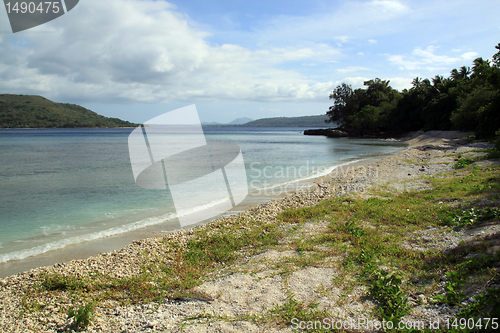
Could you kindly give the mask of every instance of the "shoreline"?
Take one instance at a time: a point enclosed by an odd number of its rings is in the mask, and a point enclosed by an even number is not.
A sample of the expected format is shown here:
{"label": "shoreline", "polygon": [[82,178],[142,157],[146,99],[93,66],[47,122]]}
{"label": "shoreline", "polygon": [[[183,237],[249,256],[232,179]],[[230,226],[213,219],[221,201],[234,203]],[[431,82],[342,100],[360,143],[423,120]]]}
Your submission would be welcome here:
{"label": "shoreline", "polygon": [[296,191],[304,190],[315,185],[330,174],[342,170],[366,165],[385,157],[392,156],[410,148],[409,145],[403,149],[388,153],[342,162],[340,164],[327,167],[325,169],[333,168],[329,173],[316,176],[308,176],[290,180],[284,183],[277,184],[261,189],[256,193],[250,193],[243,203],[223,214],[184,228],[180,227],[176,219],[166,220],[160,223],[113,235],[66,245],[61,248],[49,250],[45,252],[20,259],[15,259],[0,263],[0,279],[6,278],[13,275],[34,269],[61,264],[75,260],[82,260],[105,253],[120,250],[135,242],[151,238],[163,237],[167,234],[178,231],[192,229],[230,215],[236,215],[271,201],[293,195]]}
{"label": "shoreline", "polygon": [[[316,180],[312,186],[298,191],[293,194],[258,205],[236,215],[226,216],[203,225],[166,234],[162,237],[151,238],[135,241],[119,250],[48,267],[41,267],[0,280],[0,305],[4,310],[1,318],[5,320],[4,329],[10,324],[19,323],[14,314],[21,305],[22,290],[40,282],[42,274],[58,274],[83,278],[99,274],[103,274],[112,278],[131,278],[139,274],[145,262],[144,253],[153,260],[163,259],[169,261],[169,244],[184,247],[194,236],[194,231],[206,231],[217,230],[220,226],[233,225],[238,229],[247,220],[265,223],[275,221],[278,214],[289,208],[310,207],[329,199],[336,198],[347,193],[353,193],[363,198],[368,189],[382,185],[398,191],[413,189],[424,189],[429,186],[421,176],[431,176],[439,172],[451,170],[454,163],[454,157],[450,155],[482,147],[460,139],[468,133],[433,131],[411,133],[401,141],[410,143],[410,148],[394,155],[352,166],[346,170],[338,170]],[[283,303],[286,299],[285,294],[277,289],[266,289],[269,282],[254,282],[255,276],[247,280],[253,287],[248,290],[237,284],[248,279],[244,273],[214,275],[196,290],[202,290],[216,300],[213,305],[196,302],[170,303],[161,306],[170,319],[162,319],[163,323],[144,322],[137,318],[144,318],[144,312],[151,308],[146,304],[142,306],[118,306],[112,302],[104,304],[98,309],[99,319],[93,326],[89,327],[89,332],[113,331],[119,330],[138,331],[145,327],[172,328],[187,316],[199,314],[205,311],[218,311],[222,315],[241,315],[243,311],[258,311],[260,306],[270,305],[274,302]],[[49,319],[40,319],[37,313],[29,315],[22,323],[27,327],[47,331],[49,327],[60,328],[68,323],[64,313],[57,313],[47,308],[44,313]],[[275,256],[271,250],[243,260],[227,268],[231,272],[263,255]],[[312,276],[331,276],[335,268],[310,268]],[[232,295],[238,295],[248,301],[228,302]],[[60,307],[65,308],[74,301],[68,300],[57,300]],[[215,330],[206,325],[200,324],[198,332]],[[224,284],[233,276],[240,282],[229,285]],[[246,331],[257,331],[263,328],[254,326]],[[131,322],[126,318],[136,318],[137,322]],[[292,257],[296,255],[291,251],[286,251]],[[51,302],[48,295],[44,302]],[[239,326],[231,326],[234,330]],[[278,276],[276,282],[281,281]]]}
{"label": "shoreline", "polygon": [[[217,221],[226,216],[235,216],[258,208],[263,205],[288,197],[293,197],[303,191],[307,191],[313,187],[329,181],[336,175],[344,173],[344,168],[352,169],[371,165],[380,160],[400,154],[419,145],[427,144],[435,141],[435,135],[430,134],[433,139],[428,139],[415,141],[422,132],[415,132],[401,138],[391,140],[408,144],[407,148],[401,151],[344,163],[337,166],[328,174],[308,179],[290,181],[295,185],[303,184],[304,188],[287,191],[281,191],[279,195],[273,194],[269,195],[253,196],[253,202],[247,204],[243,203],[243,210],[238,210],[234,213],[225,214],[221,216],[202,221],[196,225],[192,225],[186,228],[165,227],[173,221],[166,221],[162,223],[119,234],[67,246],[61,249],[51,250],[38,255],[17,260],[13,260],[0,264],[1,271],[0,280],[19,274],[23,274],[33,270],[41,269],[63,264],[77,260],[85,260],[104,253],[120,251],[137,242],[143,242],[149,239],[154,239],[166,237],[171,234],[181,233]],[[431,131],[425,133],[437,132],[452,133],[453,138],[459,135],[463,136],[469,133],[459,133],[448,131]],[[271,186],[271,191],[281,185]]]}

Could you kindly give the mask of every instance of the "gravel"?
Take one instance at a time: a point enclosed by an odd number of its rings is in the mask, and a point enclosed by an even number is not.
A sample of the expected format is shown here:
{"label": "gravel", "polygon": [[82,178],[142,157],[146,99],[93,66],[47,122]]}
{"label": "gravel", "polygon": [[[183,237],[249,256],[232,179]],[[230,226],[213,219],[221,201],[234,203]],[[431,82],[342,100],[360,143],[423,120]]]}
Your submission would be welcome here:
{"label": "gravel", "polygon": [[[376,304],[366,296],[366,286],[355,286],[347,291],[337,287],[334,282],[338,272],[338,257],[326,258],[322,266],[289,267],[289,272],[285,274],[282,269],[296,258],[307,254],[286,250],[270,249],[259,254],[244,258],[233,266],[224,268],[195,289],[213,299],[211,303],[198,300],[181,301],[165,299],[161,302],[124,306],[108,301],[101,302],[96,308],[94,321],[85,331],[90,332],[155,332],[159,331],[186,332],[292,332],[291,327],[276,327],[264,321],[258,323],[248,320],[245,316],[262,314],[264,309],[270,309],[284,305],[291,294],[300,302],[317,302],[319,309],[329,311],[342,319],[365,317],[374,319],[371,314]],[[257,221],[272,222],[280,212],[288,208],[312,206],[324,200],[354,192],[368,198],[367,190],[384,184],[397,191],[408,189],[422,190],[431,187],[421,175],[432,176],[441,171],[451,170],[454,163],[454,157],[448,156],[459,151],[465,154],[476,147],[463,140],[458,141],[462,133],[433,131],[413,133],[404,140],[411,144],[411,148],[396,155],[383,158],[364,165],[351,165],[321,178],[312,186],[282,198],[265,203],[234,216],[228,216],[197,228],[212,228],[219,223],[237,223],[250,218]],[[132,277],[140,273],[145,253],[150,257],[169,262],[168,242],[184,245],[193,237],[193,229],[172,233],[160,238],[153,238],[137,241],[122,249],[81,260],[76,260],[17,274],[0,280],[0,332],[61,332],[71,328],[71,322],[65,313],[76,301],[66,296],[54,296],[49,293],[37,300],[39,304],[29,304],[34,310],[25,311],[23,305],[23,295],[41,281],[41,273],[55,273],[87,277],[97,273],[108,274],[113,277]],[[430,248],[452,249],[464,240],[472,240],[476,237],[490,235],[498,248],[498,224],[493,224],[467,231],[455,232],[445,228],[433,228],[414,234],[412,240],[401,244],[405,247],[424,251]],[[429,295],[422,294],[409,296],[415,306],[406,320],[445,320],[454,316],[456,310],[447,306],[430,305]],[[321,222],[305,224],[295,232],[296,238],[305,233],[319,232],[327,226]],[[202,318],[210,313],[213,318],[206,320]],[[185,321],[193,316],[199,319]]]}

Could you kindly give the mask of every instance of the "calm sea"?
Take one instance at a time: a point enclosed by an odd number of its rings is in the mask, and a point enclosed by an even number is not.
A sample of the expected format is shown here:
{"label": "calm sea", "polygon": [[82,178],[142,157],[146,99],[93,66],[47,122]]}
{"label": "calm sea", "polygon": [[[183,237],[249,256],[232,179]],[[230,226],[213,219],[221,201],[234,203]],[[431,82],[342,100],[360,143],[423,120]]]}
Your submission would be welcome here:
{"label": "calm sea", "polygon": [[[170,231],[178,226],[171,196],[168,190],[146,190],[135,185],[128,152],[128,136],[133,129],[0,129],[0,263],[18,260],[75,244],[141,229],[148,226],[170,224]],[[278,184],[292,190],[298,179],[308,179],[328,173],[336,166],[353,161],[395,152],[407,146],[391,141],[369,139],[327,138],[320,136],[304,136],[302,128],[239,128],[204,128],[207,141],[231,141],[240,146],[245,163],[249,189],[254,196],[265,190],[270,191]]]}

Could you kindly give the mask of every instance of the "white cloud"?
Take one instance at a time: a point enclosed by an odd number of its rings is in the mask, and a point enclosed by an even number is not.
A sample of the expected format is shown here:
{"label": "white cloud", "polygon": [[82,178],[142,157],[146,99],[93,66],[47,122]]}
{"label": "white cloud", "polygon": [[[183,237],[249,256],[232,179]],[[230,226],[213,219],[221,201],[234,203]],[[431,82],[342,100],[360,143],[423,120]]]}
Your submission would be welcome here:
{"label": "white cloud", "polygon": [[372,7],[378,12],[386,13],[392,15],[397,15],[398,13],[402,13],[406,12],[407,9],[408,8],[399,1],[395,0],[375,0],[370,3],[371,8]]}
{"label": "white cloud", "polygon": [[[423,76],[469,64],[479,54],[470,50],[485,53],[473,36],[488,36],[485,32],[497,27],[496,16],[483,25],[463,24],[463,18],[481,17],[480,22],[487,21],[478,13],[493,15],[483,7],[468,5],[465,0],[458,0],[462,6],[450,6],[450,2],[403,0],[370,0],[338,1],[321,11],[305,15],[276,15],[250,21],[248,29],[242,29],[230,14],[221,14],[221,26],[208,26],[176,11],[175,7],[163,1],[143,0],[83,1],[69,13],[47,24],[14,35],[0,34],[0,89],[5,92],[39,94],[60,101],[93,102],[144,102],[159,103],[173,101],[190,103],[215,100],[272,102],[281,101],[322,101],[337,84],[344,81],[360,88],[363,82],[374,77],[360,77],[372,69],[383,79],[395,76],[394,83],[403,88],[407,79],[399,76]],[[411,48],[415,45],[437,45],[402,53]],[[471,33],[478,26],[485,31]],[[398,69],[411,72],[402,74]],[[344,75],[360,75],[345,78]],[[445,15],[446,21],[438,20]],[[434,31],[441,31],[438,37]]]}
{"label": "white cloud", "polygon": [[339,41],[343,43],[346,43],[351,39],[347,36],[337,36],[339,37],[335,37],[334,39]]}
{"label": "white cloud", "polygon": [[417,48],[409,55],[388,55],[388,60],[402,70],[418,70],[416,69],[435,70],[441,68],[448,68],[453,65],[462,64],[465,62],[469,62],[479,55],[475,52],[466,52],[459,56],[440,55],[436,54],[436,46],[429,46],[425,49]]}
{"label": "white cloud", "polygon": [[386,79],[390,81],[390,83],[389,83],[391,87],[400,91],[402,91],[404,89],[408,89],[412,87],[412,82],[413,78],[397,77],[394,77]]}
{"label": "white cloud", "polygon": [[[63,17],[14,37],[27,46],[17,46],[5,40],[0,40],[0,88],[4,91],[42,94],[50,98],[101,101],[159,102],[176,101],[189,101],[195,99],[228,99],[272,101],[281,100],[312,100],[324,97],[330,87],[330,83],[319,83],[293,70],[276,69],[276,65],[297,61],[331,61],[340,53],[326,44],[315,43],[299,46],[276,47],[254,50],[231,44],[216,46],[209,45],[204,39],[208,34],[190,27],[185,17],[172,10],[172,6],[164,1],[114,0],[105,1],[87,0]],[[43,31],[50,33],[36,33]]]}
{"label": "white cloud", "polygon": [[342,73],[354,72],[359,71],[363,71],[370,70],[370,68],[359,66],[349,66],[349,67],[338,69],[337,68],[337,72]]}

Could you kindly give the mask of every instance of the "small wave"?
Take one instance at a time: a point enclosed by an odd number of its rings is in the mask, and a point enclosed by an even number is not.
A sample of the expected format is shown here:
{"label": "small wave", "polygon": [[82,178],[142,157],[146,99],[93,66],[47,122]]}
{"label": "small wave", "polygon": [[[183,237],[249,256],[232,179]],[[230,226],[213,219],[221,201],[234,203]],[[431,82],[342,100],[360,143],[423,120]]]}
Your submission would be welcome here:
{"label": "small wave", "polygon": [[227,202],[227,198],[223,198],[225,199],[215,200],[210,202],[204,205],[199,206],[189,209],[181,210],[175,215],[181,217],[196,213],[205,210],[215,207],[224,203]]}
{"label": "small wave", "polygon": [[49,251],[62,249],[68,246],[116,235],[135,230],[145,227],[165,222],[176,218],[176,214],[172,213],[168,213],[158,217],[152,217],[139,221],[101,231],[83,235],[75,236],[51,242],[38,246],[29,249],[12,252],[0,255],[0,263],[2,263],[13,260],[19,260],[45,253]]}
{"label": "small wave", "polygon": [[172,220],[180,216],[184,216],[199,212],[221,204],[227,200],[223,199],[221,200],[215,200],[206,204],[189,209],[181,210],[177,213],[168,213],[160,216],[147,218],[139,221],[101,231],[83,235],[75,236],[51,242],[38,246],[29,249],[12,252],[0,255],[0,263],[2,263],[13,260],[19,260],[45,253],[49,251],[62,249],[68,246],[78,244],[103,238],[120,234]]}
{"label": "small wave", "polygon": [[[326,167],[319,167],[317,171],[314,171],[307,175],[303,177],[296,178],[288,181],[275,184],[260,188],[254,188],[253,191],[259,192],[274,189],[278,187],[283,187],[287,188],[287,185],[290,185],[309,180],[321,177],[332,173],[335,169],[343,167],[347,165],[361,161],[363,159],[354,160],[340,164],[335,165]],[[293,189],[294,190],[298,189],[298,187]],[[304,187],[310,187],[308,186],[301,186]]]}

